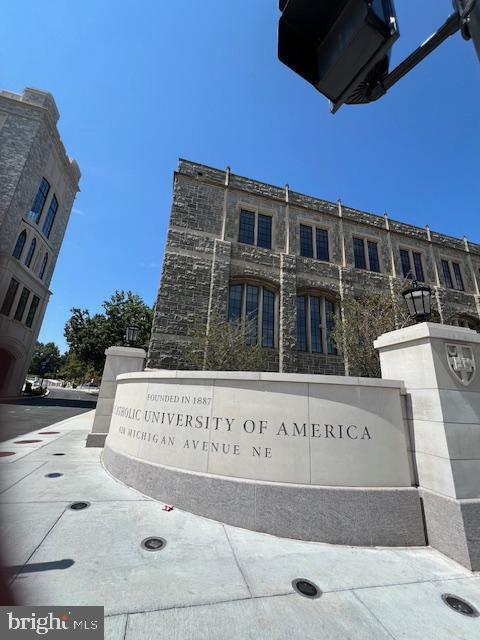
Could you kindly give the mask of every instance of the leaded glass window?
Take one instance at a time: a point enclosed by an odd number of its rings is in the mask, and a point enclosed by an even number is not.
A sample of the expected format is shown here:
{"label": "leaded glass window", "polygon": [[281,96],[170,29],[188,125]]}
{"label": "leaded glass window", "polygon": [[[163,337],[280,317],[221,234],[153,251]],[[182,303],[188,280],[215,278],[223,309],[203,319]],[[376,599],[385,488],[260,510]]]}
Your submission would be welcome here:
{"label": "leaded glass window", "polygon": [[300,351],[307,351],[307,339],[306,320],[307,296],[298,296],[297,299],[297,349]]}
{"label": "leaded glass window", "polygon": [[271,216],[260,214],[258,216],[258,222],[257,245],[260,247],[270,249],[272,245],[272,220]]}
{"label": "leaded glass window", "polygon": [[16,294],[19,286],[19,282],[12,277],[7,291],[1,307],[0,313],[6,316],[9,316],[11,311]]}
{"label": "leaded glass window", "polygon": [[403,277],[412,279],[413,277],[410,261],[410,256],[408,250],[400,249],[400,257]]}
{"label": "leaded glass window", "polygon": [[27,230],[23,230],[19,235],[16,242],[14,249],[12,253],[12,256],[17,259],[20,259],[25,245],[27,236],[26,231]]}
{"label": "leaded glass window", "polygon": [[449,264],[447,260],[443,260],[441,261],[442,267],[442,269],[446,287],[449,288],[453,289],[453,283]]}
{"label": "leaded glass window", "polygon": [[45,253],[44,257],[43,258],[39,273],[40,280],[41,279],[43,279],[47,265],[48,261],[48,253]]}
{"label": "leaded glass window", "polygon": [[457,289],[461,290],[462,292],[464,289],[464,285],[461,271],[460,266],[458,263],[453,262],[452,265],[456,283]]}
{"label": "leaded glass window", "polygon": [[32,205],[30,217],[37,225],[40,219],[41,214],[47,198],[50,187],[50,185],[46,179],[42,177],[42,180]]}
{"label": "leaded glass window", "polygon": [[239,242],[250,244],[254,244],[255,232],[255,213],[245,210],[241,210],[240,215],[239,238]]}
{"label": "leaded glass window", "polygon": [[27,315],[25,323],[27,327],[31,328],[35,317],[38,306],[40,301],[38,297],[34,295]]}
{"label": "leaded glass window", "polygon": [[357,238],[353,238],[354,259],[354,263],[356,268],[365,269],[367,268],[366,261],[365,248],[363,239]]}
{"label": "leaded glass window", "polygon": [[36,246],[36,240],[37,239],[33,238],[30,245],[27,255],[25,259],[25,264],[29,269],[31,264],[35,250]]}
{"label": "leaded glass window", "polygon": [[25,309],[30,295],[30,291],[25,287],[24,287],[21,294],[17,307],[14,318],[19,321],[22,321]]}
{"label": "leaded glass window", "polygon": [[315,353],[320,353],[337,354],[333,335],[334,324],[337,310],[335,303],[321,296],[310,295],[309,294],[297,296],[297,350]]}
{"label": "leaded glass window", "polygon": [[367,241],[368,252],[369,260],[369,267],[370,271],[376,272],[380,272],[380,268],[378,252],[378,247],[377,243],[371,241]]}
{"label": "leaded glass window", "polygon": [[316,243],[317,259],[324,261],[329,261],[329,253],[328,230],[316,228]]}
{"label": "leaded glass window", "polygon": [[230,285],[229,292],[229,300],[228,317],[229,321],[236,321],[247,326],[247,343],[252,345],[260,342],[263,347],[275,347],[275,319],[276,312],[275,293],[269,289],[260,285],[247,283],[235,283]]}
{"label": "leaded glass window", "polygon": [[313,257],[313,232],[312,227],[305,225],[300,225],[300,252],[301,256],[309,257]]}
{"label": "leaded glass window", "polygon": [[43,226],[42,231],[47,238],[49,237],[51,232],[54,221],[58,208],[58,203],[57,199],[55,195],[53,195]]}
{"label": "leaded glass window", "polygon": [[416,278],[419,281],[424,282],[425,280],[423,266],[422,261],[422,257],[420,253],[413,252],[412,254],[413,258],[414,265]]}

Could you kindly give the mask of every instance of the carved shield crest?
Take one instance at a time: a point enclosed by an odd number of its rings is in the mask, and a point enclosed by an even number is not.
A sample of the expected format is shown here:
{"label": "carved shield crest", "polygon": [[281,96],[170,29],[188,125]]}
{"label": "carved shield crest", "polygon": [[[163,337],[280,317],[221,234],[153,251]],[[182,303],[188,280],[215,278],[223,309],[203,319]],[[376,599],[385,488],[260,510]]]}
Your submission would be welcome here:
{"label": "carved shield crest", "polygon": [[465,386],[468,386],[474,379],[476,371],[476,365],[472,348],[466,345],[454,344],[446,344],[446,351],[449,367],[452,373],[459,382]]}

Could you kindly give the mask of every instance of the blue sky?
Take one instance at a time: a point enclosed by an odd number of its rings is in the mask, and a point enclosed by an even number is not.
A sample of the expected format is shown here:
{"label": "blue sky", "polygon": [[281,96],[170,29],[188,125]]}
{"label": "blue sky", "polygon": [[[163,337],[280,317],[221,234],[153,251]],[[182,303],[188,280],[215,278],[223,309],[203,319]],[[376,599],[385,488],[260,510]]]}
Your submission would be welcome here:
{"label": "blue sky", "polygon": [[[327,101],[309,85],[276,60],[278,0],[76,0],[17,0],[4,4],[0,26],[0,87],[18,92],[28,85],[52,91],[61,113],[60,132],[70,155],[76,158],[84,174],[51,286],[53,292],[39,339],[56,342],[65,350],[63,328],[73,305],[96,311],[116,289],[132,289],[152,305],[158,286],[172,191],[172,175],[179,156],[221,168],[229,164],[234,172],[295,190],[346,204],[422,226],[428,223],[434,230],[480,242],[478,159],[479,142],[480,66],[472,44],[455,35],[376,104],[343,108],[334,117],[329,113]],[[401,37],[394,50],[393,63],[397,63],[437,28],[451,12],[451,0],[396,0]]]}

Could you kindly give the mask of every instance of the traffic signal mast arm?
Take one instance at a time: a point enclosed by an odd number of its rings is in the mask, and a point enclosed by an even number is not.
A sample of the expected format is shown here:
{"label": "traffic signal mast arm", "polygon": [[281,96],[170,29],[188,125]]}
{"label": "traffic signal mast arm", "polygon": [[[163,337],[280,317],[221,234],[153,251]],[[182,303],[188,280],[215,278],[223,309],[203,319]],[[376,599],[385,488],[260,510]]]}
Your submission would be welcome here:
{"label": "traffic signal mast arm", "polygon": [[379,98],[437,48],[449,37],[461,29],[462,25],[462,19],[459,13],[453,13],[446,21],[440,28],[440,29],[429,38],[413,52],[381,81],[378,81],[376,85],[371,89],[370,96],[371,102]]}

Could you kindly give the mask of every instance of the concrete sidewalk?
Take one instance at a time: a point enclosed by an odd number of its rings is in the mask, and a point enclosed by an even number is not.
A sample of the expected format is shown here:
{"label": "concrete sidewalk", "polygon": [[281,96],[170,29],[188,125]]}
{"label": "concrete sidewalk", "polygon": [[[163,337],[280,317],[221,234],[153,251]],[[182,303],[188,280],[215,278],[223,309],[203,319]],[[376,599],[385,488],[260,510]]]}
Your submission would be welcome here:
{"label": "concrete sidewalk", "polygon": [[[113,640],[227,640],[245,639],[360,640],[443,640],[480,638],[480,618],[470,618],[449,609],[441,600],[442,593],[452,593],[464,598],[480,609],[480,577],[429,548],[356,548],[292,541],[231,527],[174,509],[170,512],[163,511],[160,504],[119,483],[102,468],[99,449],[84,447],[94,417],[91,411],[16,439],[41,441],[17,444],[12,440],[1,443],[0,450],[14,453],[0,458],[0,532],[6,563],[11,569],[14,590],[20,603],[42,605],[103,605],[105,609],[106,638]],[[316,583],[324,595],[311,601],[295,593],[290,583],[296,578],[306,578]],[[142,549],[141,541],[150,536],[162,537],[168,542],[162,550],[153,552]],[[77,512],[68,508],[72,501],[89,501],[92,506]],[[46,477],[51,473],[60,473],[59,477]]]}

